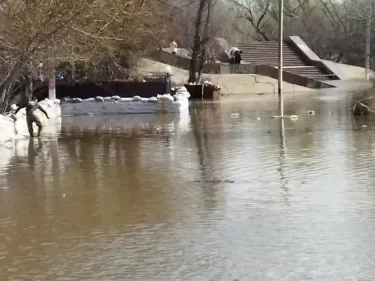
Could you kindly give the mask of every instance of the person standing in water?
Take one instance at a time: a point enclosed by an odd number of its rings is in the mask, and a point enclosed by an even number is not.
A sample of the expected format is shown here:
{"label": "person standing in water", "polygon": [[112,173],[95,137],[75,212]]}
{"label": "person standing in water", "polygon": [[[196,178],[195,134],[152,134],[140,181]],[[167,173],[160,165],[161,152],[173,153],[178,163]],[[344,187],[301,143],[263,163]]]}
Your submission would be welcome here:
{"label": "person standing in water", "polygon": [[33,99],[26,104],[27,105],[19,106],[15,112],[15,116],[22,108],[26,108],[26,118],[28,129],[30,136],[30,137],[34,137],[33,128],[33,123],[35,123],[38,127],[38,137],[40,137],[42,129],[42,124],[39,118],[36,114],[36,112],[38,109],[45,114],[48,120],[50,118],[49,117],[47,113],[43,108],[44,107],[40,106],[36,98]]}

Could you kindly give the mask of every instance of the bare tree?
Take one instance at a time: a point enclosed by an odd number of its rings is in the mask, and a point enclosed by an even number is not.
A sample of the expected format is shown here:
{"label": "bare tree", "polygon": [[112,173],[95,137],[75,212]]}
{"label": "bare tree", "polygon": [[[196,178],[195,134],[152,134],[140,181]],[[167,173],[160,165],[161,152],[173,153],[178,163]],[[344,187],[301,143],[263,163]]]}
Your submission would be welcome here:
{"label": "bare tree", "polygon": [[242,0],[244,1],[237,0],[233,0],[239,16],[249,22],[254,29],[257,41],[264,40],[269,41],[270,37],[266,33],[265,27],[267,23],[270,19],[270,12],[271,0],[260,0],[255,2],[250,0]]}
{"label": "bare tree", "polygon": [[[198,79],[197,80],[198,62],[198,57],[201,52],[202,54],[206,38],[202,38],[205,34],[206,36],[208,21],[207,21],[203,28],[203,18],[205,9],[207,6],[207,16],[206,20],[210,18],[210,6],[211,0],[199,0],[199,4],[197,12],[197,15],[195,23],[195,31],[193,45],[192,50],[192,54],[190,63],[189,78],[188,82],[196,83]],[[201,61],[203,58],[201,55]]]}
{"label": "bare tree", "polygon": [[29,84],[23,90],[33,88],[32,83],[37,66],[40,61],[48,62],[51,48],[54,47],[57,61],[86,61],[94,71],[105,68],[110,72],[114,69],[125,69],[131,61],[131,57],[141,55],[148,47],[153,47],[159,36],[163,36],[165,29],[165,24],[163,8],[164,2],[155,0],[111,0],[105,1],[91,0],[71,1],[49,0],[6,0],[1,2],[0,17],[0,112],[5,110],[9,100],[13,94],[20,90],[20,85]]}
{"label": "bare tree", "polygon": [[[276,34],[278,18],[278,0],[259,0],[255,1],[247,0],[232,0],[236,8],[238,16],[243,19],[249,23],[253,29],[254,33],[253,39],[260,41],[265,41],[274,40],[277,34]],[[288,18],[292,18],[296,17],[301,10],[303,6],[309,0],[284,0],[284,15]]]}
{"label": "bare tree", "polygon": [[[303,38],[310,47],[322,58],[358,65],[363,65],[364,59],[366,20],[368,12],[368,1],[348,0],[339,1],[331,0],[284,0],[284,11],[285,15],[284,22],[284,30],[285,35],[297,35]],[[275,40],[277,34],[273,31],[277,30],[278,10],[276,0],[232,0],[236,7],[238,16],[244,20],[251,28],[253,32],[249,35],[256,40]],[[371,51],[375,52],[375,44]]]}

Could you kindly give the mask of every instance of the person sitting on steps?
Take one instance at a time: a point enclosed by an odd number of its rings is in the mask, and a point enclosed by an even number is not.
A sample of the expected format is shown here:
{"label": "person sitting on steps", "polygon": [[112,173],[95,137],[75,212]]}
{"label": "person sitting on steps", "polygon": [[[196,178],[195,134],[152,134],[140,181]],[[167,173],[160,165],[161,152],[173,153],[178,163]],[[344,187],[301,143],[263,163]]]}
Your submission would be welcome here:
{"label": "person sitting on steps", "polygon": [[26,105],[20,106],[19,106],[15,112],[15,116],[22,108],[26,108],[26,118],[28,130],[31,138],[35,137],[34,136],[33,131],[33,123],[35,123],[38,127],[38,137],[40,137],[42,129],[42,124],[39,118],[36,114],[36,112],[38,109],[45,114],[48,120],[50,118],[49,117],[47,113],[43,108],[43,107],[39,105],[37,98],[34,97],[31,101],[29,100]]}

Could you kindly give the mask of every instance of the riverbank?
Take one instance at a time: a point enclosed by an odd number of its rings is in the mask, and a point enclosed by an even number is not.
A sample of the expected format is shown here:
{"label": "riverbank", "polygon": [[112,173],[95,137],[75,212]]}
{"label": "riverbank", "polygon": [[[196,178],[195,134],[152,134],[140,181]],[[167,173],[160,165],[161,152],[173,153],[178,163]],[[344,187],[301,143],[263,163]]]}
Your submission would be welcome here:
{"label": "riverbank", "polygon": [[[208,80],[214,84],[221,86],[221,92],[225,95],[264,95],[277,93],[278,85],[277,79],[259,75],[251,74],[203,74],[203,78]],[[337,72],[341,80],[333,80],[323,81],[336,87],[341,90],[356,89],[369,86],[369,82],[365,80],[365,68],[326,61],[324,62]],[[186,70],[178,68],[149,59],[141,59],[134,71],[133,75],[144,75],[150,73],[157,73],[170,71],[172,82],[178,85],[183,85],[188,79],[189,74]],[[284,93],[300,93],[313,92],[317,93],[319,90],[303,87],[285,82],[283,82],[283,89]],[[335,90],[335,88],[330,89],[320,89],[324,91],[329,90]],[[375,72],[370,72],[373,77]]]}
{"label": "riverbank", "polygon": [[[274,79],[269,77],[253,74],[203,74],[203,78],[208,80],[214,84],[221,86],[221,92],[224,94],[237,94],[241,95],[258,94],[270,94],[277,93],[278,85],[277,79]],[[184,85],[188,79],[189,75],[188,71],[165,64],[148,59],[141,59],[134,71],[133,75],[145,75],[149,73],[154,73],[166,72],[167,69],[171,71],[171,81],[177,85]],[[284,92],[294,93],[307,92],[317,92],[317,90],[284,82],[283,84]]]}

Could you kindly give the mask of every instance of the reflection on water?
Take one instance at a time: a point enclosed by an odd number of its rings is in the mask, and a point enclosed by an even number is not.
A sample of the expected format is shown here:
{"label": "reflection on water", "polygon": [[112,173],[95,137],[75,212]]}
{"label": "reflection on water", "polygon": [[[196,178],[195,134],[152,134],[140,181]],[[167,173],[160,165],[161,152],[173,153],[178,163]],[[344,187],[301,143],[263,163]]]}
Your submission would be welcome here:
{"label": "reflection on water", "polygon": [[[375,125],[368,120],[355,120],[347,113],[347,100],[333,91],[316,97],[293,98],[286,105],[285,113],[301,115],[298,121],[271,119],[277,111],[277,103],[268,101],[229,101],[193,104],[189,116],[144,116],[140,118],[119,116],[63,118],[61,133],[57,138],[47,137],[39,139],[18,141],[14,149],[7,152],[0,163],[0,280],[286,280],[370,280],[374,274],[373,264],[375,216],[374,168],[372,164],[374,157]],[[308,110],[316,110],[316,116],[308,116]]]}

